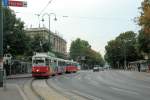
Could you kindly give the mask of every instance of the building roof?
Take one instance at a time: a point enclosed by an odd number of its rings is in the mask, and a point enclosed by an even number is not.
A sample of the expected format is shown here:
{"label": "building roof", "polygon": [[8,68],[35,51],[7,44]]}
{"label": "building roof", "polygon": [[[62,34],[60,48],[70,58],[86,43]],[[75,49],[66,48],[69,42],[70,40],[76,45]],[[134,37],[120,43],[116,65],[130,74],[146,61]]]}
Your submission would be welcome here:
{"label": "building roof", "polygon": [[[47,28],[43,27],[44,28],[26,28],[25,31],[28,32],[33,32],[46,31],[48,34],[49,30]],[[61,39],[65,42],[67,41],[61,36],[57,33],[52,32],[50,33],[57,37]]]}

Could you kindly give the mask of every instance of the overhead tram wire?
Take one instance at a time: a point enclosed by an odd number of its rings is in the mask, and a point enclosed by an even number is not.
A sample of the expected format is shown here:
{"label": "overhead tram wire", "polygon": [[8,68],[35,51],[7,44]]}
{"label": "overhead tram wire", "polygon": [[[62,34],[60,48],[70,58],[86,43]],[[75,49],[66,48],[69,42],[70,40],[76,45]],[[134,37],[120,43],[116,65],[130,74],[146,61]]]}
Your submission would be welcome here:
{"label": "overhead tram wire", "polygon": [[50,3],[51,5],[52,0],[50,0],[47,4],[41,11],[39,14],[39,15],[43,14],[41,13],[45,11],[45,10],[49,5]]}
{"label": "overhead tram wire", "polygon": [[50,3],[51,5],[52,0],[50,0],[47,4],[40,12],[41,13],[38,13],[34,14],[38,17],[39,23],[39,29],[40,27],[40,17],[42,13],[42,12],[46,11],[45,10],[49,5]]}
{"label": "overhead tram wire", "polygon": [[112,21],[130,21],[134,19],[129,18],[125,17],[127,18],[123,17],[125,18],[121,17],[90,17],[76,16],[61,16],[64,18],[79,19],[82,20],[92,20],[90,21],[94,20],[98,21],[96,20],[102,20],[107,21],[105,20]]}

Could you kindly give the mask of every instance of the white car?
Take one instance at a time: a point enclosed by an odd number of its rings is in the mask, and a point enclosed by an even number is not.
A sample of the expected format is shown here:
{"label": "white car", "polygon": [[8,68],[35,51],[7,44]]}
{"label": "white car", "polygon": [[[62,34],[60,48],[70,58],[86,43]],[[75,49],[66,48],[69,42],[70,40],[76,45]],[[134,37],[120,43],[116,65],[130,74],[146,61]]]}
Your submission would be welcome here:
{"label": "white car", "polygon": [[98,72],[99,71],[99,67],[94,67],[93,70],[93,72]]}

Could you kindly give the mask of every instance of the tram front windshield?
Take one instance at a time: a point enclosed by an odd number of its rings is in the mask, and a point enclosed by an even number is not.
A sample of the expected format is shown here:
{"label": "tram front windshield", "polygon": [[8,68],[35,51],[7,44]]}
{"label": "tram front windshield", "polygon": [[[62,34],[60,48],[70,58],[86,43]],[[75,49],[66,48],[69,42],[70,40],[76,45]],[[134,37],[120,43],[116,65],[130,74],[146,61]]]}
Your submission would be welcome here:
{"label": "tram front windshield", "polygon": [[45,60],[43,59],[37,59],[33,60],[33,66],[45,66]]}

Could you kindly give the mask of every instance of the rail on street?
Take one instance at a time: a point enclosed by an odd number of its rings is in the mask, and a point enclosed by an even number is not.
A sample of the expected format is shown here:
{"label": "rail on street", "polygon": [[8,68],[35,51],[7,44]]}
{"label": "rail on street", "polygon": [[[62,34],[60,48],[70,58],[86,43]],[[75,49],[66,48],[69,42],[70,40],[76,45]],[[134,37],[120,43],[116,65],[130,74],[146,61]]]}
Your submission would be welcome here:
{"label": "rail on street", "polygon": [[19,78],[7,79],[7,88],[5,92],[2,88],[0,91],[0,96],[6,100],[11,97],[5,97],[1,95],[8,92],[8,96],[11,92],[7,90],[15,90],[14,93],[15,97],[14,95],[15,100],[140,100],[144,99],[145,100],[149,100],[150,96],[150,73],[140,72],[134,71],[114,70],[107,70],[96,72],[90,70],[88,71],[80,71],[76,73],[72,73],[60,75],[53,76],[48,78],[49,79],[41,78],[31,78],[33,77],[27,78]]}

